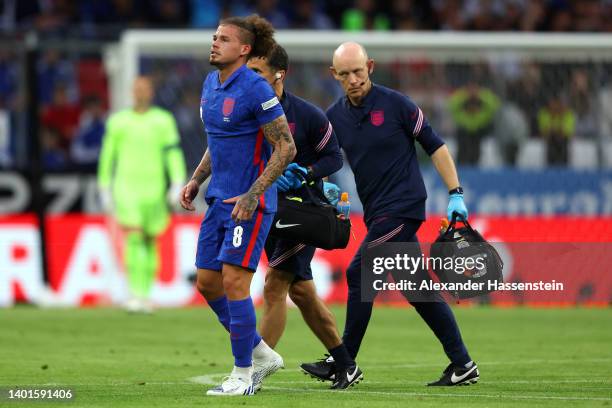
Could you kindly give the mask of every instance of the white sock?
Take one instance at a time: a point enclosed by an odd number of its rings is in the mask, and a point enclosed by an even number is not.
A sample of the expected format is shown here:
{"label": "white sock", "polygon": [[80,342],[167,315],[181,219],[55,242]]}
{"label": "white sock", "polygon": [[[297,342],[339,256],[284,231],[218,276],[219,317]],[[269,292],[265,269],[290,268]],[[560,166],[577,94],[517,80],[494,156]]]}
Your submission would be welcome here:
{"label": "white sock", "polygon": [[275,354],[275,352],[267,345],[263,339],[262,339],[257,346],[256,345],[253,349],[252,355],[253,359],[261,360],[262,359],[266,359]]}
{"label": "white sock", "polygon": [[470,368],[475,364],[473,363],[475,362],[471,361],[465,364],[465,368],[469,369]]}
{"label": "white sock", "polygon": [[253,366],[245,367],[240,367],[234,366],[232,373],[232,375],[235,375],[239,377],[239,378],[250,379],[252,375],[253,370]]}

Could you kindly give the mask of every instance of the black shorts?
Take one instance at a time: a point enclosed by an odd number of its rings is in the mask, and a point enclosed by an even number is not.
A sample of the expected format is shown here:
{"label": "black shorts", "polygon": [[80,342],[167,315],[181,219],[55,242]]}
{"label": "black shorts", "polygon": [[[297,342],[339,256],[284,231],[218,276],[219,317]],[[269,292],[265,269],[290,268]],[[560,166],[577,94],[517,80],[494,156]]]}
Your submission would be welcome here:
{"label": "black shorts", "polygon": [[297,241],[290,241],[268,236],[265,245],[265,251],[268,258],[269,267],[283,271],[294,275],[293,282],[313,279],[312,272],[310,264],[313,258],[316,248],[311,246],[307,246]]}

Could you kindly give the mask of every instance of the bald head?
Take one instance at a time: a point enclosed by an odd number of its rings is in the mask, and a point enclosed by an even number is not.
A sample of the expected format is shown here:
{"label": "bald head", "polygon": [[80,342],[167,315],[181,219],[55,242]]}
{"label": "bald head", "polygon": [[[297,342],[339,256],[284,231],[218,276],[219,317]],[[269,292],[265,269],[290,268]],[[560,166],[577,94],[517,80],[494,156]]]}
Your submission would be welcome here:
{"label": "bald head", "polygon": [[368,58],[367,52],[363,46],[355,42],[345,42],[336,49],[333,56],[333,65],[330,69],[335,78],[341,85],[345,93],[353,105],[359,105],[370,90],[372,85],[369,76],[373,71],[374,61]]}
{"label": "bald head", "polygon": [[335,51],[333,57],[333,62],[334,68],[337,63],[346,63],[347,61],[356,62],[360,62],[364,64],[368,61],[367,53],[365,49],[361,44],[354,42],[345,42],[340,45]]}

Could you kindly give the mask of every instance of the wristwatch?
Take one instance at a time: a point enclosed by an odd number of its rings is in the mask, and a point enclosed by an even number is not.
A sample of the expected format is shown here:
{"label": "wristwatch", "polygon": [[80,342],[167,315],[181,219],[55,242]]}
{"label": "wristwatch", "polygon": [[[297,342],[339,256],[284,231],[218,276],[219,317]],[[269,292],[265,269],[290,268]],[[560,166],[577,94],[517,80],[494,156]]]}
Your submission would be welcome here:
{"label": "wristwatch", "polygon": [[463,194],[464,192],[462,187],[460,186],[449,191],[449,195],[456,194]]}

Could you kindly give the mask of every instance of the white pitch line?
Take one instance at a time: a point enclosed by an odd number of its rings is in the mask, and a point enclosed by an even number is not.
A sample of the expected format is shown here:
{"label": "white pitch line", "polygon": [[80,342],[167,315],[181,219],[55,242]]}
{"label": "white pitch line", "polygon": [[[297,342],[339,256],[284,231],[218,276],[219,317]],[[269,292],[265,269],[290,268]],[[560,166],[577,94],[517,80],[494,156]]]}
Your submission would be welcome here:
{"label": "white pitch line", "polygon": [[228,374],[224,373],[222,374],[212,374],[193,377],[187,379],[187,381],[198,384],[207,385],[217,385],[222,377]]}
{"label": "white pitch line", "polygon": [[[495,361],[485,361],[481,366],[499,365],[552,364],[563,364],[580,362],[585,363],[611,363],[612,359],[586,359],[582,360],[560,359],[555,360],[535,359],[533,360]],[[183,385],[187,383],[194,383],[206,385],[216,385],[227,373],[211,374],[189,378],[184,382],[156,382],[142,381],[147,385]],[[81,386],[88,387],[129,386],[139,384],[135,382],[116,382],[103,384],[85,383],[72,383],[68,384],[52,383],[19,384],[20,387],[31,386],[55,386],[76,387]],[[538,397],[482,394],[482,398],[496,398],[501,397],[519,399],[547,399],[612,401],[612,398],[586,397],[568,397],[546,396]],[[364,368],[370,370],[397,368],[419,368],[438,367],[441,363],[411,364],[369,364],[365,363]],[[540,383],[544,384],[567,383],[610,383],[605,380],[588,380],[572,380],[514,381],[496,381],[496,383],[520,384],[525,383]],[[370,391],[351,390],[351,392],[387,395],[426,396],[481,396],[477,394],[441,394],[419,393],[391,393],[376,391]],[[276,389],[290,391],[313,392],[328,392],[327,390],[283,388],[267,385],[264,389]],[[283,372],[299,372],[302,370],[295,368],[283,369]],[[12,387],[16,384],[0,384],[0,387]],[[392,382],[375,382],[366,380],[373,384],[381,383],[388,384]],[[288,382],[287,383],[301,384],[301,382]]]}
{"label": "white pitch line", "polygon": [[[612,398],[600,397],[590,397],[536,396],[525,396],[502,394],[474,394],[432,393],[406,392],[388,392],[352,389],[348,392],[353,393],[369,395],[402,396],[414,396],[455,397],[501,398],[525,400],[577,400],[600,401],[612,401]],[[331,391],[322,389],[311,389],[297,388],[277,386],[276,384],[297,384],[302,382],[292,381],[274,381],[272,385],[265,385],[263,390],[272,390],[296,392],[307,393],[326,393]],[[206,385],[217,385],[221,378],[227,373],[219,373],[217,374],[211,374],[189,378],[188,381],[199,384]],[[390,382],[375,382],[383,384]],[[589,380],[579,381],[583,383]],[[369,381],[367,383],[375,383]],[[537,381],[532,383],[538,383]]]}
{"label": "white pitch line", "polygon": [[[355,394],[373,395],[398,396],[445,397],[470,397],[504,399],[535,400],[577,400],[600,401],[612,401],[612,398],[600,397],[578,397],[546,396],[525,396],[502,394],[467,394],[463,393],[459,394],[447,393],[430,393],[408,392],[393,392],[373,391],[352,389],[345,394]],[[306,389],[270,386],[265,386],[262,390],[270,389],[273,390],[308,393],[312,392],[321,393],[327,393],[334,392],[329,390]]]}
{"label": "white pitch line", "polygon": [[[612,398],[600,397],[574,397],[570,396],[566,397],[560,396],[525,396],[502,394],[474,394],[432,393],[406,392],[389,392],[351,389],[350,393],[370,395],[401,396],[414,396],[453,397],[500,398],[526,400],[577,400],[600,401],[612,401]],[[297,388],[277,386],[276,384],[297,384],[302,382],[294,381],[273,381],[273,385],[265,385],[263,390],[272,390],[296,392],[307,393],[326,393],[331,391],[322,389],[311,389]],[[204,375],[190,378],[187,381],[204,385],[217,385],[221,379],[226,373]],[[531,383],[569,383],[574,382],[571,380],[562,380],[557,382],[553,381],[544,382],[532,381]],[[589,383],[595,381],[585,380],[577,380],[576,383]],[[367,381],[371,383],[389,384],[389,382],[375,382]],[[606,380],[597,380],[598,383],[606,383]],[[513,383],[512,381],[502,382],[501,383]],[[528,381],[515,383],[529,383]],[[495,382],[500,383],[500,381]]]}

